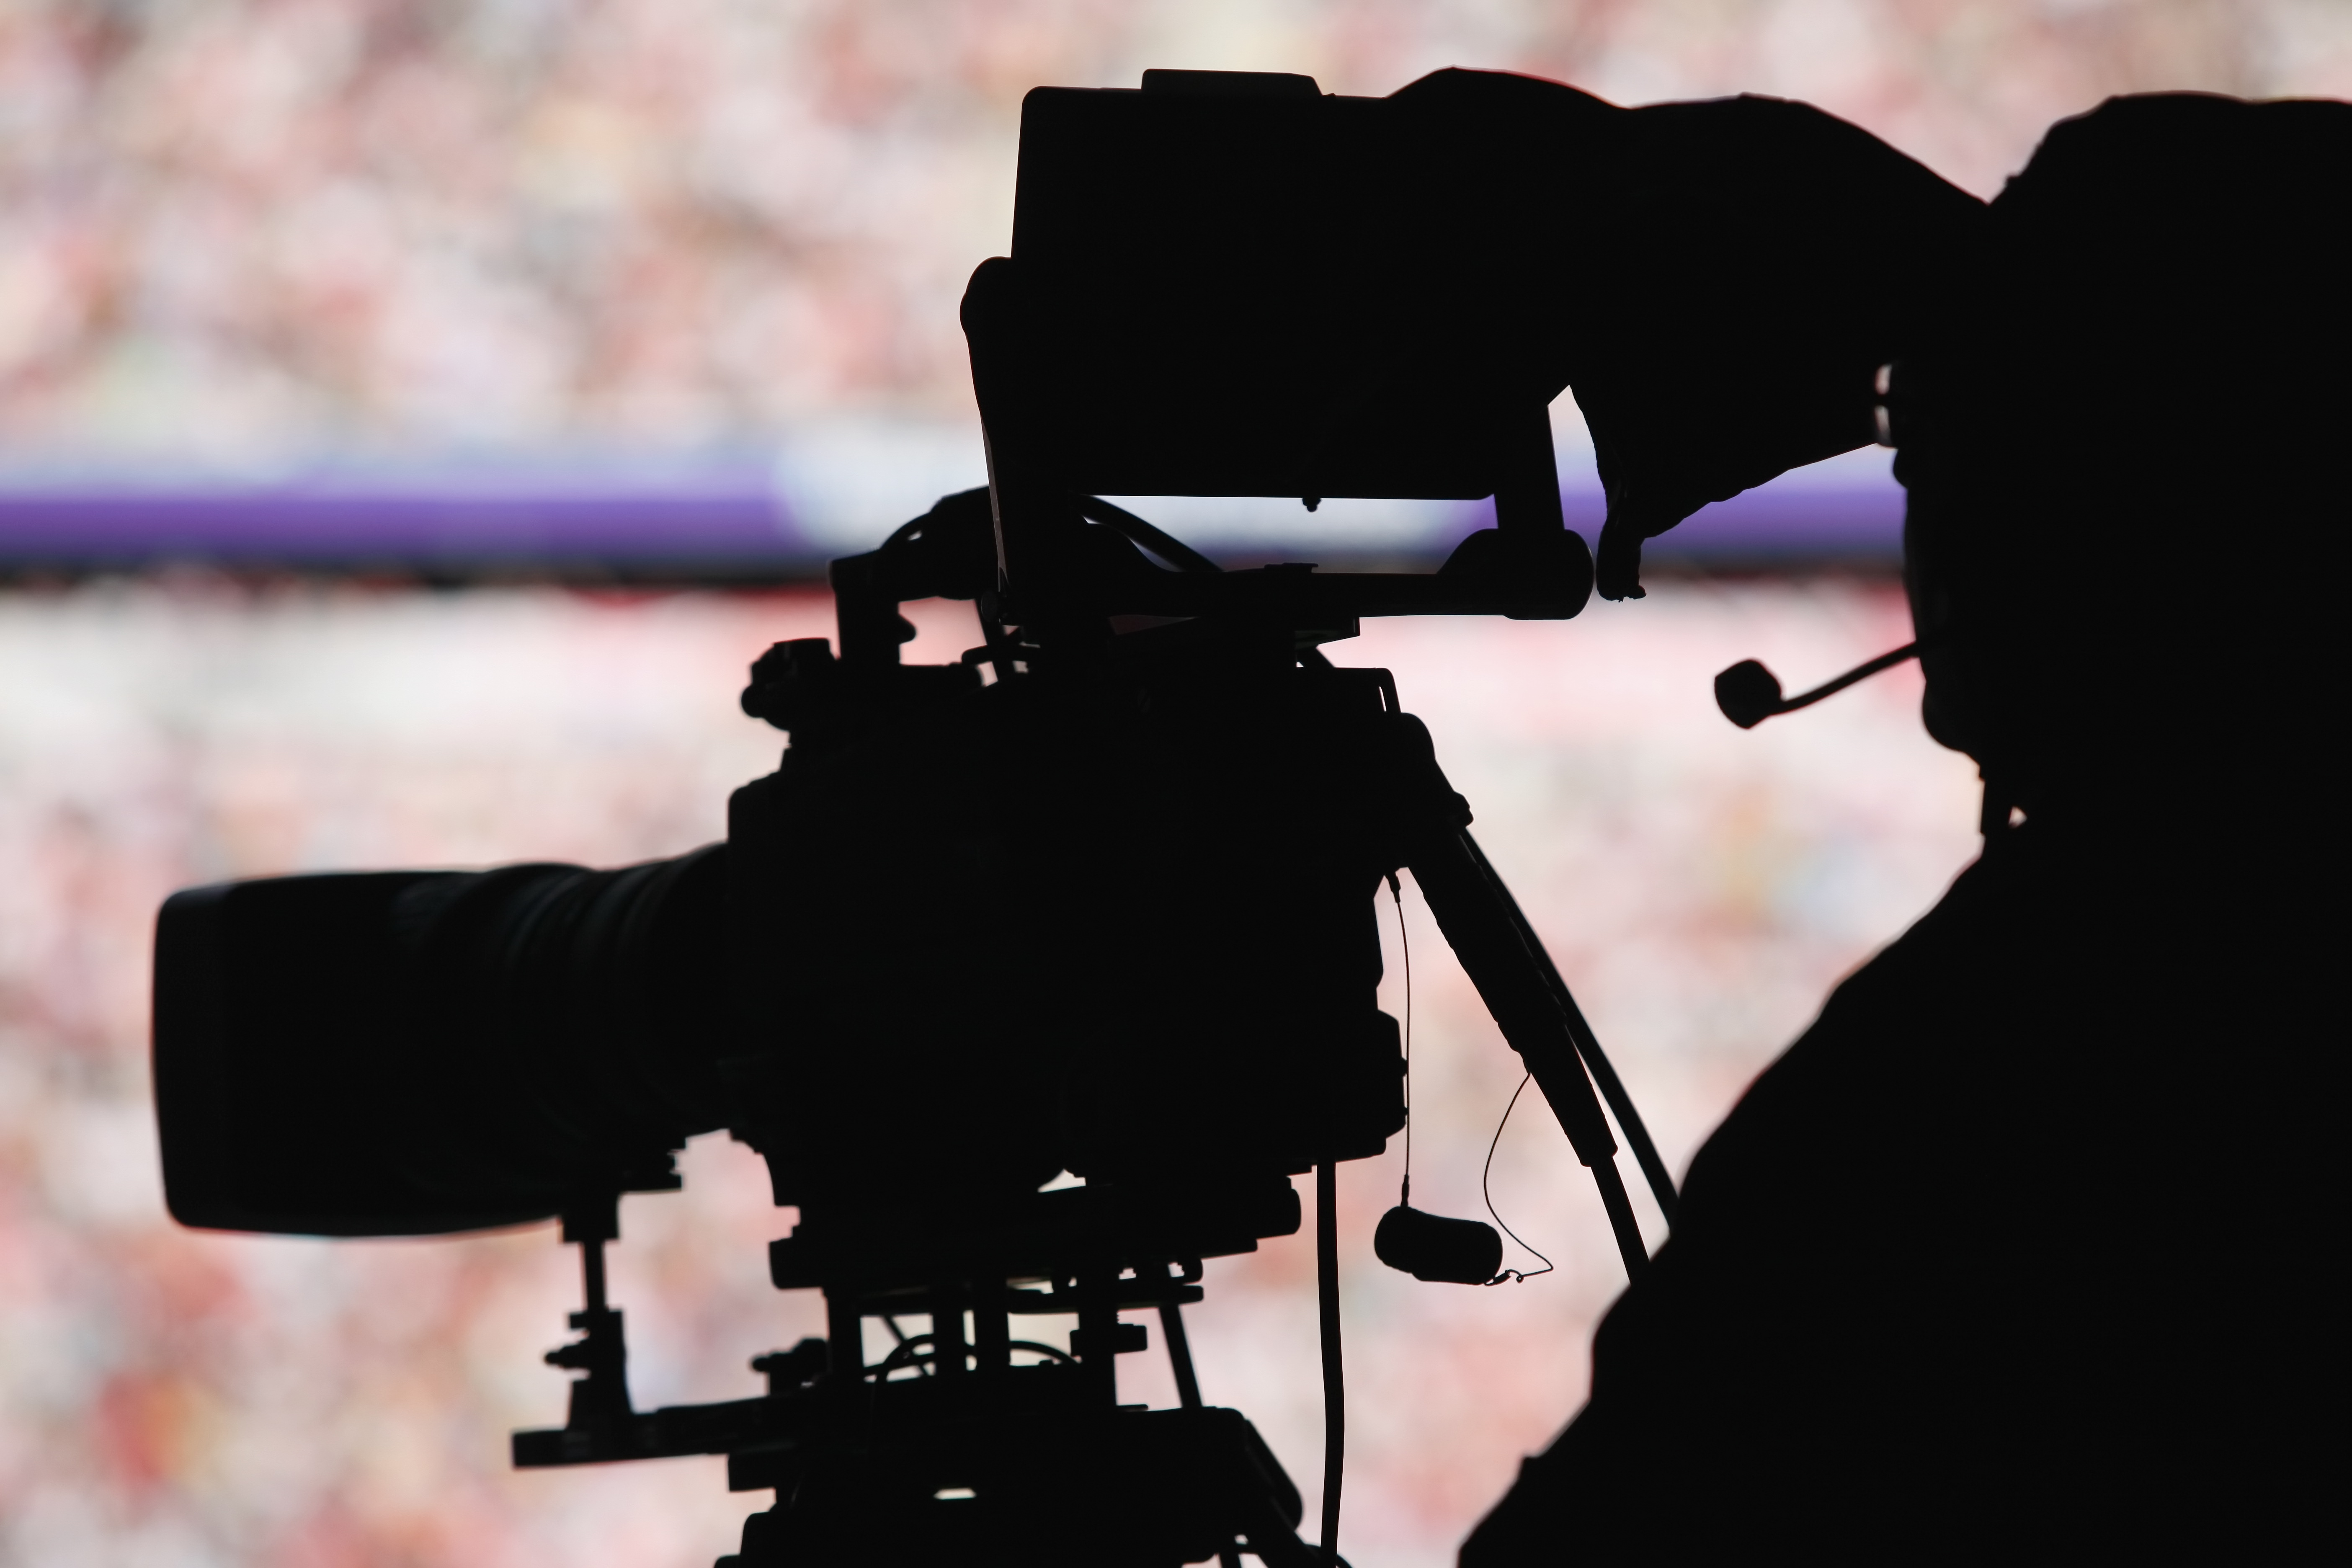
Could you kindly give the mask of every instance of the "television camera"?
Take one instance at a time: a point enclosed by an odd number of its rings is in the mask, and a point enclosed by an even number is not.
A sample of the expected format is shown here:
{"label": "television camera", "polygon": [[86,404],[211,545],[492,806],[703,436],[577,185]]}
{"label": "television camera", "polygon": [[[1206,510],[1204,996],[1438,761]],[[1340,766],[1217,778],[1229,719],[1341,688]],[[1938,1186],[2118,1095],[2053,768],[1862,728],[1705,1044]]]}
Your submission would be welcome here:
{"label": "television camera", "polygon": [[[961,307],[989,457],[989,487],[946,499],[872,552],[833,563],[838,637],[778,644],[754,665],[742,706],[791,735],[779,769],[734,794],[725,843],[620,871],[553,865],[276,878],[180,892],[159,917],[154,1079],[171,1212],[190,1226],[327,1236],[446,1235],[556,1218],[584,1260],[568,1421],[512,1440],[525,1468],[723,1453],[732,1489],[776,1492],[727,1564],[1080,1562],[1146,1568],[1254,1553],[1274,1568],[1335,1562],[1342,1424],[1331,1184],[1335,1163],[1377,1154],[1405,1121],[1396,1023],[1378,1009],[1377,891],[1403,868],[1593,1176],[1631,1272],[1644,1265],[1603,1100],[1669,1215],[1674,1187],[1562,980],[1469,832],[1471,815],[1384,670],[1334,668],[1320,650],[1375,616],[1574,616],[1592,587],[1591,556],[1562,522],[1546,406],[1562,389],[1491,319],[1493,269],[1518,263],[1403,218],[1458,203],[1442,126],[1408,100],[1325,97],[1305,78],[1152,71],[1140,90],[1037,89],[1025,102],[1012,255],[982,265]],[[799,1225],[770,1250],[775,1285],[824,1292],[828,1333],[755,1360],[767,1391],[726,1404],[638,1411],[603,1268],[620,1194],[677,1188],[670,1157],[688,1136],[724,1128],[759,1152]],[[1319,1546],[1300,1540],[1303,1500],[1241,1414],[1202,1405],[1182,1326],[1209,1260],[1300,1228],[1293,1176],[1316,1174],[1328,1448]],[[1495,520],[1430,574],[1328,573],[1304,563],[1226,571],[1105,496],[1494,498]],[[1381,1255],[1425,1279],[1483,1281],[1496,1273],[1492,1232],[1400,1206],[1381,1226]],[[982,640],[957,664],[907,666],[901,604],[937,595],[973,602]],[[1131,1310],[1156,1310],[1181,1405],[1160,1412],[1118,1405],[1114,1360],[1147,1346]],[[1023,1318],[1075,1316],[1066,1347],[1022,1335]],[[898,1342],[869,1360],[863,1325],[878,1318]]]}

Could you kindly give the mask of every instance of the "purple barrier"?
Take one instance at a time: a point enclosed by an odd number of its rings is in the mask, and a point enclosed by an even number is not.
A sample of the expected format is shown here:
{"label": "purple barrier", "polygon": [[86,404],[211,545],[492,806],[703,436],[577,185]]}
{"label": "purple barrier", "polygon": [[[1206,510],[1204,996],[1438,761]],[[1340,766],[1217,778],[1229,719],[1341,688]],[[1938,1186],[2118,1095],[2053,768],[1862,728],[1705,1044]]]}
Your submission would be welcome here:
{"label": "purple barrier", "polygon": [[180,561],[339,568],[376,564],[459,569],[500,563],[720,565],[794,570],[816,561],[773,488],[764,482],[719,483],[604,489],[499,484],[313,488],[0,491],[0,561],[22,566],[121,567]]}
{"label": "purple barrier", "polygon": [[[813,527],[802,521],[824,510],[817,497],[799,505],[771,466],[749,465],[619,477],[388,476],[257,486],[0,486],[0,570],[131,570],[181,562],[318,571],[403,570],[435,573],[645,574],[676,577],[817,576],[829,557],[872,546],[902,518],[879,516]],[[1885,472],[1885,455],[1853,455],[1795,473],[1705,510],[1646,547],[1645,558],[1665,567],[1784,569],[1832,563],[1885,565],[1899,561],[1903,493]],[[1418,503],[1427,518],[1361,541],[1366,555],[1435,563],[1463,533],[1491,521],[1491,504]],[[1348,542],[1301,512],[1293,542],[1288,521],[1242,544],[1205,532],[1197,542],[1211,552],[1338,562],[1350,553]],[[1596,540],[1604,506],[1588,482],[1572,480],[1562,500],[1570,526]]]}
{"label": "purple barrier", "polygon": [[1793,475],[1706,508],[1645,546],[1644,558],[1664,564],[1769,567],[1780,564],[1842,563],[1892,565],[1901,560],[1905,492],[1890,477],[1878,483],[1792,484]]}
{"label": "purple barrier", "polygon": [[[1873,448],[1785,474],[1774,481],[1706,508],[1644,546],[1643,560],[1662,567],[1703,570],[1786,570],[1838,565],[1888,571],[1901,563],[1905,493],[1887,470],[1889,455]],[[1606,512],[1605,498],[1591,480],[1579,477],[1562,488],[1566,524],[1596,545]],[[1459,507],[1448,534],[1449,542],[1494,522],[1491,501]]]}

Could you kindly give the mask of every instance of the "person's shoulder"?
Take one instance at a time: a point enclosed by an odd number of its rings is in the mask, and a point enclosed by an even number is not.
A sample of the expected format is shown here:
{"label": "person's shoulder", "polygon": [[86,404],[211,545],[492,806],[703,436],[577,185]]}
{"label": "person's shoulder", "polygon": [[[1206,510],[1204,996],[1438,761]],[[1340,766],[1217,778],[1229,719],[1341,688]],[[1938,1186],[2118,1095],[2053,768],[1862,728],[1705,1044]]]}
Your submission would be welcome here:
{"label": "person's shoulder", "polygon": [[2020,906],[2031,901],[2033,868],[2020,858],[1995,857],[1971,864],[1930,910],[1837,985],[1811,1026],[1757,1079],[1695,1159],[1688,1184],[1702,1209],[1713,1207],[1736,1189],[1761,1198],[1790,1183],[1842,1179],[1858,1155],[1858,1142],[1890,1135],[1901,1138],[1921,1102],[1953,1104],[1953,1095],[1966,1096],[1969,1068],[1970,1037],[1983,1027],[1979,1015],[1991,997],[1985,977],[2001,967],[2000,949],[2012,936]]}
{"label": "person's shoulder", "polygon": [[1891,1011],[1914,1016],[1923,992],[1950,997],[1968,974],[1979,973],[1990,960],[1986,949],[2015,926],[2020,904],[2032,897],[2032,884],[2040,879],[2027,856],[1983,857],[1963,868],[1941,899],[1900,935],[1874,953],[1832,989],[1818,1017],[1776,1065],[1805,1065],[1839,1058],[1866,1047],[1858,1037],[1871,1037],[1884,1026]]}
{"label": "person's shoulder", "polygon": [[2328,100],[2251,100],[2202,92],[2166,92],[2112,97],[2093,110],[2053,124],[2027,164],[1995,200],[1995,211],[2007,213],[2050,204],[2078,204],[2086,193],[2147,186],[2149,195],[2169,193],[2172,202],[2209,182],[2245,196],[2281,184],[2309,187],[2312,194],[2341,207],[2352,194],[2326,176],[2352,165],[2352,104]]}

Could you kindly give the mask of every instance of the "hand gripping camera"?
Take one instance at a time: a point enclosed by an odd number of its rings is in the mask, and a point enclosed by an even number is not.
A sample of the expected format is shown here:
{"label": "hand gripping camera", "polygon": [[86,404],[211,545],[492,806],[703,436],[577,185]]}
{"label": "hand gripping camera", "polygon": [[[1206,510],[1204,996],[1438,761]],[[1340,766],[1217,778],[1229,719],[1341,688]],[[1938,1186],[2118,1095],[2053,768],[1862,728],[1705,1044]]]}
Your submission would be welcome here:
{"label": "hand gripping camera", "polygon": [[[1320,1548],[1300,1541],[1301,1498],[1244,1418],[1202,1404],[1181,1317],[1213,1258],[1299,1228],[1293,1177],[1377,1153],[1404,1119],[1396,1024],[1377,1008],[1376,889],[1404,867],[1595,1177],[1632,1270],[1643,1262],[1596,1082],[1667,1206],[1673,1191],[1559,977],[1466,830],[1471,816],[1384,670],[1334,668],[1318,650],[1376,615],[1575,616],[1591,586],[1591,557],[1561,521],[1545,406],[1556,393],[1473,323],[1479,255],[1415,239],[1397,216],[1444,168],[1398,101],[1322,97],[1305,78],[1151,72],[1140,91],[1036,90],[1025,104],[1013,252],[978,269],[962,309],[990,456],[990,488],[948,498],[873,552],[833,563],[839,637],[777,645],[755,664],[743,707],[792,736],[779,770],[735,793],[726,843],[617,872],[554,865],[281,878],[187,890],[165,904],[158,931],[154,1069],[170,1208],[191,1226],[333,1236],[449,1234],[560,1216],[586,1275],[566,1425],[514,1436],[521,1467],[725,1453],[731,1486],[778,1499],[747,1522],[737,1564],[1090,1563],[1151,1568],[1252,1552],[1276,1568],[1332,1561],[1339,1467],[1336,1276],[1328,1201],[1318,1206],[1332,1437]],[[638,1412],[628,1398],[621,1315],[605,1301],[603,1260],[621,1194],[676,1188],[670,1156],[690,1135],[724,1128],[761,1152],[798,1228],[771,1247],[774,1284],[824,1292],[828,1335],[755,1360],[767,1392],[730,1403]],[[1496,520],[1432,575],[1325,574],[1306,563],[1226,572],[1100,494],[1495,498]],[[1382,1255],[1428,1279],[1491,1274],[1467,1224],[1400,1209],[1382,1228]],[[901,603],[935,595],[973,601],[983,640],[955,665],[904,666]],[[1182,1404],[1162,1412],[1118,1405],[1114,1358],[1147,1348],[1133,1310],[1156,1309]],[[1066,1347],[1022,1331],[1041,1316],[1075,1317]],[[897,1342],[869,1362],[866,1319]]]}

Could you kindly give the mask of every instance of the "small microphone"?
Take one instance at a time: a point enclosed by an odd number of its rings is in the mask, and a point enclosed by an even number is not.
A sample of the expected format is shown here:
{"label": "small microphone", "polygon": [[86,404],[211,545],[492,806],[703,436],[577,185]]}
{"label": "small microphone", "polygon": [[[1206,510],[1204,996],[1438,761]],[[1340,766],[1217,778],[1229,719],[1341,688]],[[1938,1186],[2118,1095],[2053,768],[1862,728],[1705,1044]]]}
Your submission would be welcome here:
{"label": "small microphone", "polygon": [[1387,1211],[1375,1231],[1374,1252],[1383,1263],[1423,1281],[1486,1285],[1495,1281],[1500,1272],[1503,1242],[1494,1228],[1482,1221],[1447,1218],[1401,1205]]}
{"label": "small microphone", "polygon": [[1715,694],[1718,707],[1726,718],[1743,730],[1751,729],[1769,717],[1802,709],[1875,674],[1915,658],[1921,649],[1916,641],[1883,654],[1807,692],[1784,698],[1779,679],[1760,662],[1750,658],[1726,668],[1715,678]]}

